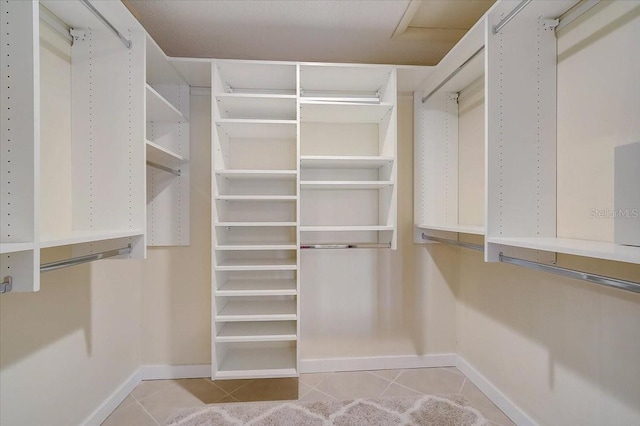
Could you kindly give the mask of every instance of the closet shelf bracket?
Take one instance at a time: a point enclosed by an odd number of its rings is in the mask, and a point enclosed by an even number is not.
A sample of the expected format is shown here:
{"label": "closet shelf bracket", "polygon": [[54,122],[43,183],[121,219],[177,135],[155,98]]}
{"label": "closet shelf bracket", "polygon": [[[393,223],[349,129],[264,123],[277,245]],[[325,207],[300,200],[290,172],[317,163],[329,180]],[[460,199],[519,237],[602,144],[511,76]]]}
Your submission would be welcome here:
{"label": "closet shelf bracket", "polygon": [[64,260],[47,263],[40,266],[40,272],[42,273],[77,265],[94,261],[131,253],[132,251],[132,245],[130,244],[126,247],[112,250],[99,253],[82,256]]}
{"label": "closet shelf bracket", "polygon": [[104,17],[88,0],[78,0],[88,9],[110,30],[115,34],[128,49],[132,49],[132,41],[123,36],[111,23],[111,22]]}
{"label": "closet shelf bracket", "polygon": [[11,292],[12,288],[12,283],[13,281],[11,276],[6,276],[0,284],[0,294]]}
{"label": "closet shelf bracket", "polygon": [[[640,282],[629,281],[570,269],[512,257],[499,253],[499,261],[502,263],[510,264],[550,273],[561,276],[585,281],[604,286],[620,289],[637,293],[640,293]],[[453,245],[484,252],[484,247],[480,245],[429,236],[423,233],[422,239]]]}

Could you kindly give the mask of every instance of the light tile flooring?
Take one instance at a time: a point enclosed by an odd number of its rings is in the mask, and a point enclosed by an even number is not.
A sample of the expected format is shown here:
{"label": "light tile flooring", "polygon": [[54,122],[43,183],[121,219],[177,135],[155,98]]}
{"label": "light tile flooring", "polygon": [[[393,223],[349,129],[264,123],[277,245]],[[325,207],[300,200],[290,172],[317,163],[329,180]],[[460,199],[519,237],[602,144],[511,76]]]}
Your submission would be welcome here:
{"label": "light tile flooring", "polygon": [[163,425],[174,409],[206,405],[207,404],[250,401],[291,400],[310,401],[338,399],[398,397],[424,394],[444,394],[461,393],[494,425],[514,425],[511,421],[474,385],[456,368],[424,368],[405,370],[388,370],[310,374],[302,374],[299,379],[228,380],[214,381],[206,379],[161,380],[143,381],[104,422],[102,426],[152,426]]}

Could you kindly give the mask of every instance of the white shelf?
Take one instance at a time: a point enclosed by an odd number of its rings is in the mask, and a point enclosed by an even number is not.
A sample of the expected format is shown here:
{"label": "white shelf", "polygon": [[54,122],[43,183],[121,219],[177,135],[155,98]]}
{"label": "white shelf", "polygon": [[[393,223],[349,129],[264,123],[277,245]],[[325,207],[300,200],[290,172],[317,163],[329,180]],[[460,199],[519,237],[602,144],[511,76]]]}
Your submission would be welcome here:
{"label": "white shelf", "polygon": [[286,270],[297,270],[296,259],[231,259],[221,263],[221,264],[215,266],[216,271],[262,271],[273,270],[277,271]]}
{"label": "white shelf", "polygon": [[215,197],[216,200],[241,201],[295,201],[298,197],[294,195],[220,195]]}
{"label": "white shelf", "polygon": [[221,288],[216,291],[216,296],[276,296],[297,295],[296,283],[296,279],[232,279],[225,282]]}
{"label": "white shelf", "polygon": [[275,321],[273,322],[232,322],[224,324],[215,338],[215,342],[254,342],[277,341],[293,341],[297,340],[297,329],[295,321]]}
{"label": "white shelf", "polygon": [[229,87],[234,93],[243,92],[263,92],[267,91],[273,93],[286,92],[295,96],[296,90],[296,65],[294,64],[261,62],[261,63],[231,60],[227,61],[223,60],[216,60],[214,66],[218,69],[224,88]]}
{"label": "white shelf", "polygon": [[351,97],[356,93],[372,95],[384,87],[388,83],[393,67],[382,65],[326,64],[314,63],[303,63],[300,67],[300,83],[302,91],[307,95],[312,95],[312,92],[349,93]]}
{"label": "white shelf", "polygon": [[216,379],[239,378],[297,377],[296,362],[296,351],[295,347],[284,347],[282,348],[230,348],[227,352],[225,357],[219,362],[219,366],[214,378]]}
{"label": "white shelf", "polygon": [[300,164],[302,168],[350,169],[374,169],[393,163],[393,157],[373,156],[300,156]]}
{"label": "white shelf", "polygon": [[392,187],[394,182],[388,181],[301,181],[300,184],[301,188],[306,189],[378,189]]}
{"label": "white shelf", "polygon": [[296,139],[297,134],[296,130],[297,124],[296,120],[260,120],[238,119],[225,119],[216,121],[216,127],[230,138],[251,138],[274,139]]}
{"label": "white shelf", "polygon": [[230,179],[288,179],[295,180],[297,175],[297,170],[225,170],[223,171],[217,171],[214,173],[218,176]]}
{"label": "white shelf", "polygon": [[217,227],[293,227],[297,226],[297,222],[218,222],[214,224]]}
{"label": "white shelf", "polygon": [[151,84],[182,85],[186,85],[187,83],[178,71],[172,66],[167,57],[161,49],[148,34],[146,37],[146,81]]}
{"label": "white shelf", "polygon": [[380,123],[384,118],[393,108],[393,103],[387,103],[372,104],[362,103],[323,102],[301,101],[300,108],[300,118],[301,122],[349,123]]}
{"label": "white shelf", "polygon": [[579,256],[589,257],[629,263],[640,264],[640,247],[626,246],[608,242],[585,240],[562,238],[489,238],[488,243],[546,251]]}
{"label": "white shelf", "polygon": [[234,300],[229,301],[218,313],[215,318],[215,322],[240,321],[293,321],[297,319],[296,310],[296,301],[292,299],[289,300],[238,301]]}
{"label": "white shelf", "polygon": [[471,234],[480,235],[484,235],[484,226],[466,225],[438,225],[422,224],[418,224],[417,227],[423,229],[427,230],[431,230],[453,232]]}
{"label": "white shelf", "polygon": [[51,235],[47,236],[43,236],[40,245],[41,248],[47,248],[77,244],[124,238],[133,237],[138,237],[144,235],[144,231],[140,230],[129,230],[117,232],[115,231],[107,232],[102,232],[98,231],[94,232],[74,232],[69,235],[59,236]]}
{"label": "white shelf", "polygon": [[223,251],[245,251],[268,250],[296,250],[298,246],[294,243],[290,244],[274,244],[254,243],[248,244],[225,244],[217,245],[213,248],[216,250]]}
{"label": "white shelf", "polygon": [[34,250],[34,243],[0,243],[0,254],[12,253],[25,251],[29,251]]}
{"label": "white shelf", "polygon": [[263,119],[296,120],[296,95],[290,95],[253,94],[237,93],[226,93],[215,96],[220,112],[221,116],[230,118],[241,119]]}
{"label": "white shelf", "polygon": [[146,119],[149,122],[162,122],[179,123],[186,122],[186,120],[182,113],[177,109],[155,90],[148,83],[146,86],[146,110],[147,114]]}
{"label": "white shelf", "polygon": [[391,226],[370,225],[360,226],[318,226],[314,225],[312,226],[300,226],[300,232],[350,232],[373,231],[393,231],[395,227]]}
{"label": "white shelf", "polygon": [[146,160],[162,165],[169,167],[175,166],[185,162],[184,158],[176,153],[173,152],[150,141],[146,141]]}

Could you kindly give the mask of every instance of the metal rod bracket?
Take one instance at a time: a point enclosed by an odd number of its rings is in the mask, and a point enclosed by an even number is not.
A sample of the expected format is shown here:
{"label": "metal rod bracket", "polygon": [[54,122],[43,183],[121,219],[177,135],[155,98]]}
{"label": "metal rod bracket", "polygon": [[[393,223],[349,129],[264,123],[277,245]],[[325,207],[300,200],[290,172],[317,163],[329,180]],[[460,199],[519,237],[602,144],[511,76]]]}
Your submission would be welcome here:
{"label": "metal rod bracket", "polygon": [[12,288],[13,280],[11,276],[6,276],[0,284],[0,294],[2,294],[7,293],[12,291]]}

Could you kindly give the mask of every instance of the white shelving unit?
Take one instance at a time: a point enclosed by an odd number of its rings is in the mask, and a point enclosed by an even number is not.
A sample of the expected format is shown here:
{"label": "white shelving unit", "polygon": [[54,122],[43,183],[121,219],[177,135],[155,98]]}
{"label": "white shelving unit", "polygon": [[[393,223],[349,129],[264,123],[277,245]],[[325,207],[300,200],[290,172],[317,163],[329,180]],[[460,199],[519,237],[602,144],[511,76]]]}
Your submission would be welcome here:
{"label": "white shelving unit", "polygon": [[147,34],[146,41],[146,83],[145,87],[146,119],[147,207],[147,242],[149,246],[181,246],[190,244],[189,210],[190,188],[189,146],[190,142],[189,129],[189,116],[190,88],[188,84],[154,41]]}
{"label": "white shelving unit", "polygon": [[297,376],[298,251],[298,179],[297,65],[289,63],[272,63],[245,61],[214,61],[212,76],[213,147],[212,151],[213,247],[213,326],[212,377],[218,379]]}
{"label": "white shelving unit", "polygon": [[[132,44],[130,50],[79,2],[10,2],[0,3],[2,42],[0,51],[3,61],[1,76],[3,94],[0,104],[2,110],[0,152],[1,213],[0,218],[0,281],[10,275],[14,292],[30,292],[40,290],[40,251],[69,245],[73,257],[132,245],[131,253],[118,258],[141,258],[145,257],[144,174],[140,167],[144,160],[144,149],[140,141],[144,140],[144,105],[140,90],[144,84],[144,31],[120,3],[99,3],[96,8],[120,28],[125,29]],[[71,46],[69,40],[40,19],[41,13],[54,16],[71,28],[82,29],[82,34]]]}

